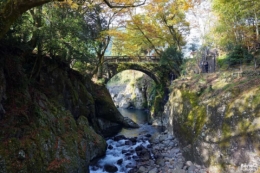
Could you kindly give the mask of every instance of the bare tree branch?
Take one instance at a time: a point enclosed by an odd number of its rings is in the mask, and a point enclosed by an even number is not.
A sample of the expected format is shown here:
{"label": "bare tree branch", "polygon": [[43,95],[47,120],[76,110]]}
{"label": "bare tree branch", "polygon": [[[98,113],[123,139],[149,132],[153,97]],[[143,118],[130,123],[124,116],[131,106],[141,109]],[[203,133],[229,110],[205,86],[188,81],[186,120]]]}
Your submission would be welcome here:
{"label": "bare tree branch", "polygon": [[145,0],[142,2],[135,5],[134,3],[132,4],[119,4],[111,2],[108,1],[110,0],[102,0],[111,8],[123,8],[136,7],[144,5],[146,2],[146,0]]}

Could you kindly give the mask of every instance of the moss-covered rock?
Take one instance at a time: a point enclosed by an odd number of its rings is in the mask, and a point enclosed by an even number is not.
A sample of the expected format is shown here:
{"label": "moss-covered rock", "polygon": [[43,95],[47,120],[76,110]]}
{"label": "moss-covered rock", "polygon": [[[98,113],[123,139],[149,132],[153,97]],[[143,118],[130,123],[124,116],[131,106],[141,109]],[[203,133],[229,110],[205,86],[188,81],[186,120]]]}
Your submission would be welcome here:
{"label": "moss-covered rock", "polygon": [[116,109],[106,89],[95,85],[88,78],[69,68],[67,64],[48,57],[41,57],[39,62],[37,55],[27,55],[24,57],[16,56],[14,50],[12,55],[10,52],[0,57],[0,72],[0,124],[1,128],[0,135],[0,172],[72,172],[89,172],[88,167],[91,160],[104,154],[106,149],[106,143],[100,132],[104,130],[100,127],[98,122],[100,118],[105,119],[111,124],[116,123],[121,126],[127,126],[131,125]]}
{"label": "moss-covered rock", "polygon": [[2,125],[2,129],[0,133],[1,140],[0,152],[2,163],[3,163],[2,168],[8,172],[33,172],[37,171],[46,172],[88,172],[88,163],[95,157],[103,155],[106,149],[106,143],[104,139],[93,130],[84,116],[80,116],[76,122],[71,112],[47,97],[41,91],[31,88],[26,88],[22,93],[13,91],[12,93],[7,92],[8,99],[4,105],[6,109],[4,117],[0,123]]}
{"label": "moss-covered rock", "polygon": [[[210,86],[210,90],[203,90],[199,95],[197,85],[202,85],[194,83],[195,79],[177,80],[174,82],[171,94],[164,113],[169,116],[168,121],[168,129],[173,132],[179,137],[184,149],[184,155],[190,159],[200,164],[204,164],[209,167],[214,172],[234,172],[239,171],[241,165],[246,164],[251,165],[260,160],[260,151],[259,147],[260,137],[260,90],[257,83],[259,76],[251,79],[245,78],[239,81],[232,81],[232,84],[226,83],[219,87],[221,79],[208,75],[206,81],[206,85]],[[214,80],[207,84],[209,78]],[[244,86],[245,83],[250,83],[250,85]],[[200,86],[201,87],[207,88],[206,86]]]}

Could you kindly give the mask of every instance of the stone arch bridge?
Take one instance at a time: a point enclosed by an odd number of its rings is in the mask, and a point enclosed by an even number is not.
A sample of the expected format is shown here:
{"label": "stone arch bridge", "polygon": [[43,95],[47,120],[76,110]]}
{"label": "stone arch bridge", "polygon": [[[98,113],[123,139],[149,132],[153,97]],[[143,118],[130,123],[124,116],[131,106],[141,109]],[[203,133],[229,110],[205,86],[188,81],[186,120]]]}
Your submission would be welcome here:
{"label": "stone arch bridge", "polygon": [[167,101],[169,92],[168,87],[170,85],[171,81],[175,79],[177,77],[176,76],[169,67],[164,66],[160,65],[159,61],[159,57],[153,56],[141,56],[137,57],[121,56],[108,56],[104,58],[105,62],[103,68],[103,79],[104,77],[106,82],[110,80],[112,77],[121,72],[125,70],[135,70],[140,71],[146,74],[154,80],[157,86],[155,99],[153,103],[152,116],[155,117],[162,114],[164,105]]}
{"label": "stone arch bridge", "polygon": [[104,77],[106,82],[110,80],[112,77],[121,72],[125,70],[134,70],[139,71],[144,73],[153,79],[157,85],[161,85],[164,87],[168,86],[170,84],[171,80],[175,80],[176,76],[171,70],[171,69],[164,66],[161,66],[159,62],[160,58],[156,56],[140,56],[136,57],[124,56],[105,56],[105,62],[103,68],[103,79]]}

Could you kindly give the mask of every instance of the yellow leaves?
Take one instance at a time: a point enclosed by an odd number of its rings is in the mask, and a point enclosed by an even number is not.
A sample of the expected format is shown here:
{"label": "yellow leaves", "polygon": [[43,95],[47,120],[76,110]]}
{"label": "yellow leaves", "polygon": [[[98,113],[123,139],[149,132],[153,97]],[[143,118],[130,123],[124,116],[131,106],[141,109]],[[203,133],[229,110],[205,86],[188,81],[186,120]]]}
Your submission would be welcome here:
{"label": "yellow leaves", "polygon": [[192,7],[192,6],[191,2],[186,2],[188,1],[184,2],[183,6],[183,10],[186,11]]}
{"label": "yellow leaves", "polygon": [[71,0],[67,0],[59,3],[62,7],[68,7],[72,9],[77,9],[78,8],[78,4]]}
{"label": "yellow leaves", "polygon": [[76,9],[78,8],[78,5],[76,3],[72,3],[74,4],[71,4],[71,8]]}
{"label": "yellow leaves", "polygon": [[167,0],[149,0],[146,5],[142,6],[142,13],[134,14],[136,13],[130,13],[130,18],[127,22],[126,29],[124,32],[112,31],[108,32],[116,39],[113,39],[113,44],[122,45],[120,46],[116,47],[125,50],[122,52],[128,52],[128,54],[141,53],[141,50],[152,49],[160,49],[167,45],[176,43],[181,44],[182,39],[179,32],[179,26],[186,26],[185,16],[184,12],[193,6],[192,0],[175,0],[171,1]]}
{"label": "yellow leaves", "polygon": [[113,0],[113,2],[120,4],[131,4],[138,3],[141,1],[137,0]]}
{"label": "yellow leaves", "polygon": [[[145,7],[147,10],[147,11],[159,13],[162,12],[170,11],[174,13],[174,12],[179,11],[186,11],[190,8],[193,7],[193,3],[192,0],[177,0],[173,1],[165,0],[153,0]],[[153,11],[155,9],[158,11]]]}
{"label": "yellow leaves", "polygon": [[117,29],[112,29],[108,31],[107,30],[107,34],[113,37],[115,37],[119,39],[124,37],[125,36],[125,32],[121,31],[123,30]]}

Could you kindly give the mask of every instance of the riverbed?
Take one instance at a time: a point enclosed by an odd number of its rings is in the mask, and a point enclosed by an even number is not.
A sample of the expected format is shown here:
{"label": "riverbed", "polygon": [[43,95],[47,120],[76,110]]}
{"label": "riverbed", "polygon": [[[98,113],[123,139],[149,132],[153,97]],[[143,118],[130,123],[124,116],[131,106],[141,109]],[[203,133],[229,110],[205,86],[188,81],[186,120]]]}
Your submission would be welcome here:
{"label": "riverbed", "polygon": [[[150,115],[147,111],[132,109],[127,109],[119,108],[119,110],[122,115],[131,119],[138,124],[140,127],[136,129],[129,129],[123,128],[118,134],[113,137],[107,139],[108,149],[107,149],[105,157],[101,158],[94,166],[90,166],[90,173],[104,173],[109,171],[113,173],[113,170],[118,173],[126,173],[130,171],[137,166],[137,162],[138,162],[140,158],[136,152],[137,148],[141,146],[145,148],[149,148],[150,144],[148,137],[158,132],[157,128],[150,125],[148,123],[150,119]],[[152,158],[151,149],[147,149],[147,151]]]}
{"label": "riverbed", "polygon": [[161,128],[156,127],[149,125],[150,118],[149,113],[141,110],[127,109],[119,109],[122,115],[132,119],[134,121],[139,124],[140,128],[136,129],[122,129],[118,134],[113,137],[107,138],[107,142],[108,146],[105,156],[99,160],[93,165],[90,166],[90,173],[105,173],[109,172],[124,173],[186,173],[206,173],[207,169],[204,167],[191,162],[192,161],[186,161],[182,154],[182,151],[179,145],[179,141],[174,136],[170,134],[165,131],[161,131]]}

